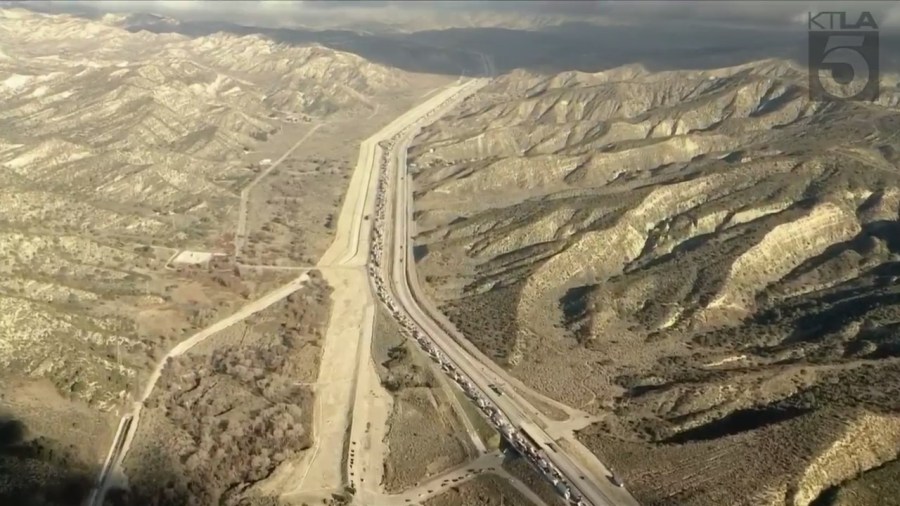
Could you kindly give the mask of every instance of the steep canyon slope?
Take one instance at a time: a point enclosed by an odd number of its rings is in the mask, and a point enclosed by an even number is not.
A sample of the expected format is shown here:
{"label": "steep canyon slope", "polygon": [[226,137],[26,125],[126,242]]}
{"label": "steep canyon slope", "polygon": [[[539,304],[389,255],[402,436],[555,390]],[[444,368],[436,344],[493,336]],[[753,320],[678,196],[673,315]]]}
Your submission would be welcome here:
{"label": "steep canyon slope", "polygon": [[423,131],[410,151],[411,170],[415,175],[418,267],[432,295],[469,339],[526,383],[548,395],[599,415],[605,420],[579,433],[584,442],[621,473],[644,504],[808,504],[827,488],[896,458],[900,432],[900,286],[900,153],[897,79],[886,78],[880,99],[873,103],[810,102],[805,69],[776,59],[713,70],[650,72],[637,64],[598,73],[568,72],[550,76],[518,71],[499,78],[455,112]]}

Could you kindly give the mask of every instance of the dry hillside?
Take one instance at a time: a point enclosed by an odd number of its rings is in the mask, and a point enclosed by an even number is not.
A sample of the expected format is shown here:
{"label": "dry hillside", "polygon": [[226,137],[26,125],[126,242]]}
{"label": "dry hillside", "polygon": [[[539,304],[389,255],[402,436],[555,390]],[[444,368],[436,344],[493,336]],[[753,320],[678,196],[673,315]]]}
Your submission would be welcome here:
{"label": "dry hillside", "polygon": [[[14,9],[0,11],[0,37],[4,41],[0,55],[0,203],[5,211],[0,226],[0,253],[2,257],[0,362],[5,372],[52,377],[59,387],[89,401],[109,405],[135,371],[136,364],[116,365],[116,353],[154,355],[162,329],[142,329],[141,315],[167,310],[174,325],[232,292],[236,301],[253,291],[232,279],[229,265],[219,265],[220,279],[195,281],[193,289],[176,272],[162,268],[170,256],[183,248],[229,253],[241,188],[256,175],[254,167],[240,160],[244,151],[263,146],[269,136],[291,126],[286,116],[303,121],[339,114],[370,114],[373,106],[365,100],[402,83],[400,74],[349,55],[317,47],[288,47],[257,37],[237,37],[221,34],[200,38],[130,32],[105,24],[67,16],[50,16]],[[110,385],[107,376],[126,378]]]}
{"label": "dry hillside", "polygon": [[[285,248],[296,240],[302,225],[319,230],[302,254],[312,262],[333,233],[326,219],[340,204],[346,176],[356,157],[354,141],[375,125],[380,103],[405,92],[409,75],[318,45],[290,46],[259,37],[218,34],[195,38],[169,34],[133,33],[115,25],[115,18],[95,21],[69,16],[39,14],[20,9],[0,9],[0,209],[0,391],[0,414],[27,426],[26,441],[46,436],[90,466],[103,460],[121,408],[142,385],[147,370],[177,341],[292,277],[291,271],[256,271],[235,265],[231,256],[243,189],[316,125],[320,139],[311,135],[301,160],[288,160],[280,183],[304,188],[268,206],[269,186],[258,184],[249,199],[248,232],[270,229],[266,222],[299,210],[314,218],[276,231]],[[223,254],[191,266],[172,261],[183,249]],[[341,142],[345,153],[322,141],[341,131],[341,121],[356,125]],[[254,207],[256,201],[268,205],[262,212]],[[316,172],[299,184],[297,177]]]}
{"label": "dry hillside", "polygon": [[518,71],[500,78],[420,135],[410,153],[416,184],[417,256],[432,295],[475,344],[535,389],[603,417],[605,421],[582,432],[582,439],[623,475],[643,504],[809,504],[825,489],[896,458],[900,431],[900,287],[900,148],[897,79],[887,79],[877,103],[829,103],[808,101],[806,70],[782,61],[768,60],[724,69],[652,73],[637,65],[592,74],[572,72],[548,76]]}

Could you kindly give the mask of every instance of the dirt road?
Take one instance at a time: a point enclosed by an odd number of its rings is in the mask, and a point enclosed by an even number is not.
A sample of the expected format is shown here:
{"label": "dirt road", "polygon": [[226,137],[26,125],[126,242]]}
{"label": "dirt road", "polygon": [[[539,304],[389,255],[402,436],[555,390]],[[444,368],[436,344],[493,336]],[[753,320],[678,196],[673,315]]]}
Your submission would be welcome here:
{"label": "dirt road", "polygon": [[[361,144],[359,156],[337,222],[334,240],[317,265],[332,288],[332,311],[315,389],[314,447],[298,461],[285,464],[256,488],[260,493],[277,495],[293,501],[309,498],[326,497],[332,492],[342,491],[348,480],[359,488],[370,488],[379,496],[386,448],[383,442],[393,401],[380,384],[371,354],[371,345],[374,322],[375,304],[365,268],[369,256],[371,222],[364,217],[374,212],[380,150],[378,144],[422,117],[456,91],[456,85],[443,89],[424,103],[405,113]],[[364,453],[353,448],[365,448]]]}
{"label": "dirt road", "polygon": [[124,474],[121,469],[121,465],[131,446],[139,425],[141,413],[144,403],[151,395],[169,358],[178,357],[209,337],[237,323],[283,299],[300,288],[309,278],[305,272],[292,281],[256,300],[244,306],[240,310],[191,336],[170,350],[156,365],[147,382],[140,399],[132,404],[132,411],[123,417],[100,475],[86,503],[90,506],[101,506],[109,486],[123,481]]}
{"label": "dirt road", "polygon": [[247,238],[247,222],[250,194],[254,187],[289,157],[293,154],[295,150],[320,128],[324,124],[317,124],[309,131],[304,135],[281,156],[270,165],[247,185],[241,190],[238,218],[234,240],[234,258],[241,259],[240,255]]}

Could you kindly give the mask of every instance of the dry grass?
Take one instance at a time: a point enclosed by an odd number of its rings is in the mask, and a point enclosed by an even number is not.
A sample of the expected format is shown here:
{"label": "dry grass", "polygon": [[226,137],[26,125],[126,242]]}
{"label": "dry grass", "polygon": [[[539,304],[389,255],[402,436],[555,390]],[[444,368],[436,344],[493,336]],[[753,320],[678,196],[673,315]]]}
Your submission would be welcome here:
{"label": "dry grass", "polygon": [[[316,375],[321,340],[330,312],[329,288],[316,272],[309,283],[283,301],[255,315],[246,323],[237,343],[235,331],[224,332],[223,342],[217,342],[218,334],[203,348],[169,361],[152,396],[148,399],[137,435],[137,443],[126,458],[125,467],[133,487],[127,502],[182,501],[186,504],[238,504],[245,488],[266,477],[282,462],[293,458],[310,446],[312,397],[310,388],[301,384]],[[176,475],[162,482],[168,484],[161,488],[159,480],[166,472]]]}
{"label": "dry grass", "polygon": [[[368,118],[337,119],[315,122],[319,127],[310,137],[251,191],[247,222],[248,240],[242,252],[241,263],[267,265],[313,265],[332,242],[347,185],[357,162],[359,144],[375,131],[415,104],[422,90],[441,85],[444,79],[433,76],[408,76],[410,93],[380,96],[378,109]],[[314,125],[291,126],[272,138],[264,147],[247,159],[257,171],[264,169],[256,162],[268,158],[275,161]]]}
{"label": "dry grass", "polygon": [[376,319],[373,356],[378,366],[378,371],[384,385],[394,398],[394,407],[388,422],[387,444],[389,452],[385,464],[385,488],[390,492],[401,491],[445,470],[465,462],[470,456],[472,449],[465,430],[444,391],[437,383],[428,358],[401,336],[395,322],[380,304]]}

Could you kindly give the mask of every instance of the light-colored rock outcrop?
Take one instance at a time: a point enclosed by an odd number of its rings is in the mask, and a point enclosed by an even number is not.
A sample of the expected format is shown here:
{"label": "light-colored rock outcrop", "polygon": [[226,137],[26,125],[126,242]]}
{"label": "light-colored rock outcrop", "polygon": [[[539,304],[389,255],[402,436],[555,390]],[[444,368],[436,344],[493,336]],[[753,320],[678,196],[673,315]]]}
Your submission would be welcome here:
{"label": "light-colored rock outcrop", "polygon": [[709,304],[708,308],[726,307],[748,310],[754,295],[768,284],[782,278],[808,258],[817,256],[830,245],[848,240],[860,232],[860,227],[852,211],[831,203],[825,203],[814,208],[803,218],[777,226],[767,233],[763,240],[740,256],[732,265],[728,278],[719,295]]}
{"label": "light-colored rock outcrop", "polygon": [[896,136],[896,88],[883,88],[887,96],[867,104],[810,102],[805,69],[788,61],[765,60],[717,70],[651,72],[637,65],[595,73],[566,72],[551,76],[520,70],[496,79],[459,110],[425,129],[411,152],[416,166],[417,208],[428,229],[416,239],[429,253],[417,264],[455,322],[475,343],[533,388],[605,418],[589,432],[606,459],[625,472],[629,488],[646,504],[806,506],[825,489],[896,456],[896,420],[880,413],[896,411],[900,370],[896,366],[900,312],[897,266],[900,231],[900,150]]}
{"label": "light-colored rock outcrop", "polygon": [[847,425],[843,434],[834,440],[824,452],[814,458],[798,481],[789,500],[790,506],[807,506],[818,497],[825,489],[857,476],[863,472],[879,466],[889,460],[896,459],[900,445],[900,417],[888,415],[866,414],[861,415]]}

